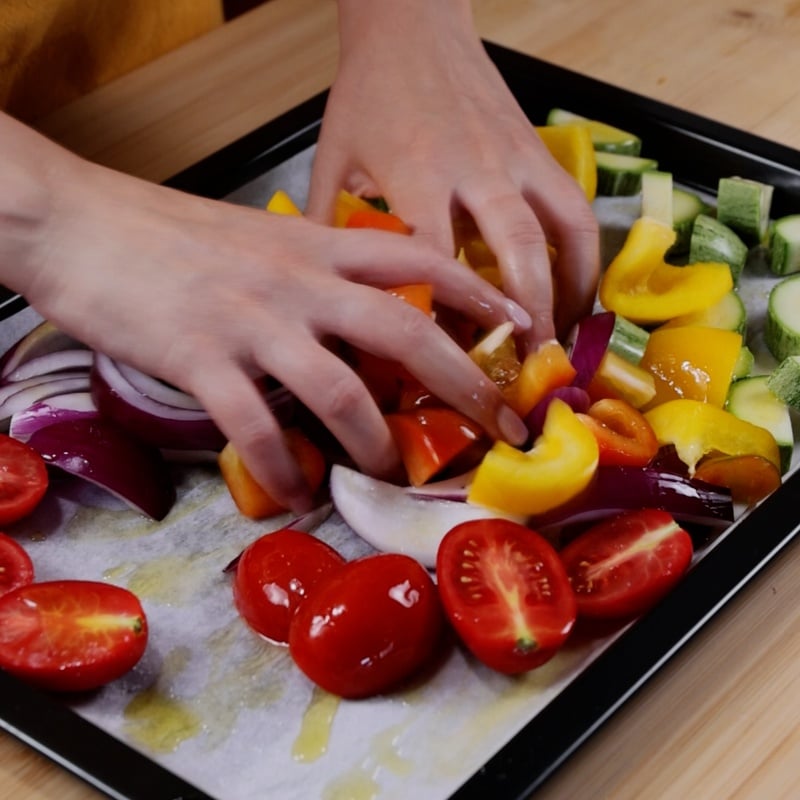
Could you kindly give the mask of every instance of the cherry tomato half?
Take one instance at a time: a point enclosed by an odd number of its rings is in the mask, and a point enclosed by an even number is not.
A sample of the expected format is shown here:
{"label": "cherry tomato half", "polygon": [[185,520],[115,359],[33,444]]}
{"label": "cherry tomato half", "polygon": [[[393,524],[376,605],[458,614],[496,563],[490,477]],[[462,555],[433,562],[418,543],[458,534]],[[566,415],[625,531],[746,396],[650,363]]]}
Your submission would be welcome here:
{"label": "cherry tomato half", "polygon": [[678,525],[669,513],[654,508],[622,513],[595,525],[568,544],[560,553],[577,599],[579,616],[601,619],[618,619],[635,617],[647,610],[675,585],[688,568],[692,558],[693,546],[690,535]]}
{"label": "cherry tomato half", "polygon": [[433,655],[443,628],[444,620],[435,585],[425,569],[415,560],[402,554],[380,553],[351,561],[342,568],[331,573],[315,587],[314,591],[298,608],[290,623],[289,643],[290,653],[298,667],[315,683],[330,693],[347,698],[367,697],[392,689],[419,670]]}
{"label": "cherry tomato half", "polygon": [[238,611],[251,628],[275,642],[288,643],[290,619],[299,605],[319,582],[332,571],[340,569],[345,563],[345,559],[326,543],[310,534],[289,529],[281,529],[261,537],[246,548],[238,560],[233,587],[234,599]]}
{"label": "cherry tomato half", "polygon": [[441,542],[437,556],[437,581],[442,601],[449,620],[468,649],[487,666],[507,674],[518,674],[532,669],[548,661],[565,642],[576,621],[576,601],[563,566],[556,551],[543,537],[521,524],[501,519],[482,519],[459,524],[449,531]]}
{"label": "cherry tomato half", "polygon": [[39,453],[28,445],[4,434],[0,434],[0,525],[4,526],[15,522],[30,514],[43,498],[48,486],[48,475],[46,463]]}
{"label": "cherry tomato half", "polygon": [[31,559],[26,550],[14,539],[6,534],[0,533],[0,596],[16,588],[30,584],[34,577],[34,567]]}
{"label": "cherry tomato half", "polygon": [[137,596],[122,587],[95,581],[62,580],[34,583],[20,587],[0,597],[0,668],[40,688],[55,691],[82,691],[94,689],[120,677],[133,667],[144,653],[148,636],[146,617]]}

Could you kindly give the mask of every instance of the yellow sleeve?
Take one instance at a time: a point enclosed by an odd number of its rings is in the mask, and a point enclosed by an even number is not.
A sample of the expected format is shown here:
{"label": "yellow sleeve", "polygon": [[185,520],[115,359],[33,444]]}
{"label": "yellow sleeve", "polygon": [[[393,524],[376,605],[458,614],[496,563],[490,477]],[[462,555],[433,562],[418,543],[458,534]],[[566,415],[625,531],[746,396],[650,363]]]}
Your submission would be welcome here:
{"label": "yellow sleeve", "polygon": [[31,122],[64,104],[202,34],[223,23],[222,0],[111,0],[55,0],[33,3],[28,0],[1,0],[0,5],[0,107],[26,122]]}

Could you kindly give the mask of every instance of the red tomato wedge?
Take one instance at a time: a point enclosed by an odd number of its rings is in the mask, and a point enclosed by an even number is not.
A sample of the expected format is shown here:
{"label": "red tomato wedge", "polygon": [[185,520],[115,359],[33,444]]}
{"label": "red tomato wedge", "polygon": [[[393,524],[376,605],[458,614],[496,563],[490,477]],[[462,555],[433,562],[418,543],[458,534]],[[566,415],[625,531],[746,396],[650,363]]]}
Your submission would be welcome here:
{"label": "red tomato wedge", "polygon": [[26,550],[14,539],[6,534],[0,533],[0,596],[16,588],[30,584],[34,578],[34,567],[31,559]]}
{"label": "red tomato wedge", "polygon": [[555,549],[540,535],[518,523],[497,519],[484,519],[459,524],[446,534],[439,547],[437,558],[437,579],[441,598],[449,620],[468,649],[487,666],[506,674],[518,674],[540,666],[550,659],[565,642],[576,621],[576,601],[563,566]]}
{"label": "red tomato wedge", "polygon": [[397,215],[376,209],[356,209],[348,217],[344,227],[351,228],[363,228],[376,229],[408,235],[412,234],[412,229]]}
{"label": "red tomato wedge", "polygon": [[0,525],[5,526],[13,523],[29,515],[43,498],[48,486],[48,475],[46,463],[39,453],[28,445],[4,434],[0,434]]}
{"label": "red tomato wedge", "polygon": [[593,433],[598,443],[599,455],[599,464],[618,466],[647,466],[659,450],[658,440],[650,424],[643,414],[626,401],[621,399],[607,398],[594,401],[586,414],[577,413],[578,417]]}
{"label": "red tomato wedge", "polygon": [[[482,428],[461,413],[446,407],[421,407],[384,416],[399,451],[411,485],[420,486],[435,476],[458,457],[474,446],[488,445]],[[475,463],[479,460],[480,454],[476,454]]]}
{"label": "red tomato wedge", "polygon": [[94,689],[122,676],[136,664],[144,653],[148,636],[146,617],[137,596],[122,587],[95,581],[62,580],[34,583],[16,589],[0,597],[0,668],[35,686],[52,691],[84,691]]}
{"label": "red tomato wedge", "polygon": [[349,562],[342,568],[329,574],[299,606],[290,623],[289,643],[290,653],[298,667],[315,683],[330,693],[347,698],[367,697],[391,690],[422,668],[432,657],[438,645],[444,622],[441,606],[434,583],[422,565],[405,554],[380,553]]}
{"label": "red tomato wedge", "polygon": [[618,515],[594,526],[569,543],[560,553],[577,600],[579,616],[600,619],[628,619],[642,614],[673,588],[689,567],[694,552],[691,538],[666,511],[654,509],[644,509]]}
{"label": "red tomato wedge", "polygon": [[261,537],[246,548],[238,560],[233,588],[236,608],[249,626],[262,635],[276,642],[287,643],[291,618],[299,605],[322,579],[345,564],[344,558],[326,543],[310,534],[289,529],[281,529]]}

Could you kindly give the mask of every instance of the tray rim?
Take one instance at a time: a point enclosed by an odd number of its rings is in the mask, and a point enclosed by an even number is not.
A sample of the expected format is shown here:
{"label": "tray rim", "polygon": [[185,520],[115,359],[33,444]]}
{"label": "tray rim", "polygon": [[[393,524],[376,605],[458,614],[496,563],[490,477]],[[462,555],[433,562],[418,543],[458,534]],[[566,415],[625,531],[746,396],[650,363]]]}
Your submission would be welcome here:
{"label": "tray rim", "polygon": [[[528,798],[734,596],[792,543],[800,531],[800,519],[791,523],[795,493],[800,492],[800,470],[795,470],[778,490],[726,532],[725,537],[700,559],[677,587],[649,613],[634,623],[451,795],[452,800]],[[608,119],[611,106],[615,123],[641,134],[649,153],[667,165],[676,146],[685,148],[672,170],[682,183],[709,191],[717,178],[734,173],[769,181],[775,186],[773,209],[800,208],[800,151],[487,41],[485,47],[525,110],[530,96],[547,109],[568,89],[573,108],[589,116]],[[212,800],[209,796],[132,747],[94,725],[64,703],[0,672],[0,727],[109,796],[123,800]],[[222,197],[316,142],[329,90],[324,91],[165,181],[165,185],[210,197]],[[26,306],[25,300],[17,296],[0,304],[0,321]]]}

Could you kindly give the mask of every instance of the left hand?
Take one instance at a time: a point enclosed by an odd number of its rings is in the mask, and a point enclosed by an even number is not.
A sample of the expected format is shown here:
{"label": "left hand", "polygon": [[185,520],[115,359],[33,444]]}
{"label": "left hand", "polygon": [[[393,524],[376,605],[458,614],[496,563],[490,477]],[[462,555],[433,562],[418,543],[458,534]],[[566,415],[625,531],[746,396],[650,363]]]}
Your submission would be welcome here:
{"label": "left hand", "polygon": [[[592,310],[599,270],[599,241],[597,221],[580,187],[552,158],[485,51],[473,27],[468,2],[432,3],[428,0],[365,4],[356,0],[339,0],[341,63],[328,102],[317,151],[307,212],[314,219],[329,220],[337,191],[342,188],[363,196],[381,196],[415,231],[449,256],[454,254],[453,217],[467,211],[499,261],[504,290],[531,314],[534,324],[526,335],[528,345],[567,331],[578,318]],[[546,243],[557,249],[557,261],[551,266]]]}

